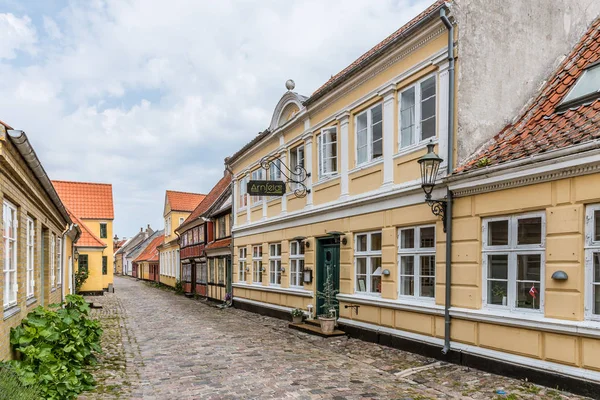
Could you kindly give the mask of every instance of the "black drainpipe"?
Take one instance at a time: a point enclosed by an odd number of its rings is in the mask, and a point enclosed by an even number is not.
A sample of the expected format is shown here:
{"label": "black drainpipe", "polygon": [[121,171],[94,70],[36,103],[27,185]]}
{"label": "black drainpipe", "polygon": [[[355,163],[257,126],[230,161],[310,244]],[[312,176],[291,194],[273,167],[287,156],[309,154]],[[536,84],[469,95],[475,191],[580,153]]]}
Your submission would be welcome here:
{"label": "black drainpipe", "polygon": [[[453,171],[454,120],[454,92],[455,61],[454,58],[454,27],[446,15],[446,11],[444,7],[440,11],[440,17],[448,31],[448,45],[447,49],[448,53],[449,69],[449,101],[448,124],[448,133],[447,176],[451,175]],[[451,191],[448,187],[447,194],[445,215],[446,235],[446,260],[445,307],[445,327],[444,346],[442,350],[442,354],[447,354],[450,349],[450,343],[451,321],[450,313],[451,297],[451,259],[452,237],[452,204],[453,200]]]}

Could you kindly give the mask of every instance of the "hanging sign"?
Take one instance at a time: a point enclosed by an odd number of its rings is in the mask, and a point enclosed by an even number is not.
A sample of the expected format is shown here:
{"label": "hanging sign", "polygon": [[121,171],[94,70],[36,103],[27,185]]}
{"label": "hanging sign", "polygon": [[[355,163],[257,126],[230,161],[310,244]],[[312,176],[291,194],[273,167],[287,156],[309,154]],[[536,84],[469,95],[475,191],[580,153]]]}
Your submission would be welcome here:
{"label": "hanging sign", "polygon": [[250,180],[247,185],[247,191],[248,195],[255,196],[283,196],[286,191],[286,186],[285,182],[281,181],[255,180]]}

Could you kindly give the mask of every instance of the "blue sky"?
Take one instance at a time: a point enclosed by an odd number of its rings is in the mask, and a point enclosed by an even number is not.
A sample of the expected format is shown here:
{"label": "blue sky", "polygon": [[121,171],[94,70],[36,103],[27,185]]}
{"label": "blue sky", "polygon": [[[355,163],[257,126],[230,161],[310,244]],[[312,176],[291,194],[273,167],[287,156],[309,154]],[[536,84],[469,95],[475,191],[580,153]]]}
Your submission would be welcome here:
{"label": "blue sky", "polygon": [[367,1],[329,0],[266,1],[104,0],[0,0],[0,93],[0,119],[27,133],[51,178],[112,183],[115,202],[115,234],[128,237],[147,224],[161,230],[165,189],[207,193],[223,174],[223,161],[270,124],[272,110],[285,90],[286,79],[294,79],[298,93],[309,95],[325,81],[429,5],[432,1],[387,0]]}

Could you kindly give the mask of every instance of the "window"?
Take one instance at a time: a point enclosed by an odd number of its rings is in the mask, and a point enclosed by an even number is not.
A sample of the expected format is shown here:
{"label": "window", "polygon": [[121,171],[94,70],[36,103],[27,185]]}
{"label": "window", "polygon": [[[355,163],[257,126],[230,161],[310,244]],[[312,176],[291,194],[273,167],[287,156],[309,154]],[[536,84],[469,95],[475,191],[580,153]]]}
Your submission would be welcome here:
{"label": "window", "polygon": [[585,315],[587,319],[600,320],[600,204],[587,207],[586,224],[585,276],[586,284],[585,297],[586,301],[585,310]]}
{"label": "window", "polygon": [[[264,170],[260,167],[259,169],[252,171],[252,180],[263,180],[264,178],[264,173],[263,175]],[[262,202],[262,196],[251,196],[252,202],[252,204],[256,204]]]}
{"label": "window", "polygon": [[102,256],[102,275],[107,275],[107,256]]}
{"label": "window", "polygon": [[[292,174],[292,179],[298,180],[303,174],[301,171],[305,168],[305,164],[304,145],[298,145],[290,150],[290,167]],[[291,185],[292,191],[301,187],[300,183],[296,183],[292,182]]]}
{"label": "window", "polygon": [[34,291],[35,287],[34,276],[34,266],[35,244],[35,225],[34,220],[28,217],[27,220],[27,233],[26,231],[27,238],[26,261],[26,266],[27,274],[26,279],[26,294],[28,298],[33,297],[35,293]]}
{"label": "window", "polygon": [[291,241],[290,244],[290,286],[301,287],[303,283],[302,277],[304,269],[304,259],[305,249],[303,241]]}
{"label": "window", "polygon": [[179,225],[177,226],[181,226],[183,223],[185,219],[182,217],[180,217],[179,220]]}
{"label": "window", "polygon": [[435,296],[435,254],[436,250],[435,245],[435,226],[422,226],[420,227],[403,228],[399,230],[398,237],[399,289],[399,296],[410,296],[418,298],[429,298],[433,299]]}
{"label": "window", "polygon": [[80,271],[89,271],[88,268],[88,255],[86,254],[80,254],[78,258],[79,270]]}
{"label": "window", "polygon": [[239,247],[238,268],[239,268],[238,273],[238,281],[241,282],[245,282],[246,280],[246,255],[247,249],[244,247],[240,248]]}
{"label": "window", "polygon": [[171,232],[171,227],[170,218],[166,218],[165,221],[165,236],[169,236]]}
{"label": "window", "polygon": [[4,265],[4,298],[3,303],[5,308],[15,305],[17,301],[18,286],[17,281],[17,228],[18,224],[17,219],[17,208],[10,203],[4,200],[3,205],[3,217]]}
{"label": "window", "polygon": [[105,223],[100,223],[100,238],[107,238],[107,224]]}
{"label": "window", "polygon": [[430,76],[401,92],[399,100],[399,125],[400,129],[399,138],[399,148],[401,149],[436,136],[436,76]]}
{"label": "window", "polygon": [[199,268],[199,273],[197,273],[196,279],[196,283],[199,284],[206,284],[207,282],[207,263],[205,262],[201,262],[197,268]]}
{"label": "window", "polygon": [[253,282],[258,284],[262,283],[262,244],[257,246],[253,246],[252,263],[253,261]]}
{"label": "window", "polygon": [[484,283],[483,302],[484,306],[516,310],[542,310],[544,298],[542,279],[544,268],[545,213],[531,214],[488,219],[483,221],[483,275]]}
{"label": "window", "polygon": [[335,174],[337,171],[337,127],[324,128],[317,137],[318,155],[318,162],[319,178],[322,178],[326,176]]}
{"label": "window", "polygon": [[223,258],[217,258],[218,271],[218,283],[220,284],[224,284],[225,278],[225,259]]}
{"label": "window", "polygon": [[355,122],[356,130],[356,164],[360,165],[367,162],[382,156],[382,103],[375,106],[357,115]]}
{"label": "window", "polygon": [[600,96],[600,63],[585,70],[578,79],[576,83],[561,103],[561,105],[567,103],[574,102],[578,100],[586,100],[589,98],[594,98]]}
{"label": "window", "polygon": [[275,244],[269,244],[269,265],[270,285],[281,285],[281,243]]}
{"label": "window", "polygon": [[62,284],[62,278],[63,270],[62,266],[63,262],[62,257],[62,238],[58,237],[57,240],[57,286],[61,286]]}
{"label": "window", "polygon": [[381,294],[381,254],[381,241],[382,237],[381,232],[374,232],[372,233],[364,233],[355,235],[355,251],[356,291],[360,293]]}
{"label": "window", "polygon": [[188,283],[192,282],[191,281],[191,264],[187,263],[189,264],[183,264],[182,269],[182,281]]}
{"label": "window", "polygon": [[280,180],[281,178],[281,161],[278,157],[278,159],[272,160],[269,165],[269,180]]}
{"label": "window", "polygon": [[55,255],[55,251],[56,243],[55,236],[54,234],[50,234],[49,256],[50,272],[50,277],[51,287],[54,288],[55,286],[56,281],[55,274],[56,276],[55,266],[56,262]]}
{"label": "window", "polygon": [[210,283],[214,283],[215,281],[215,259],[213,258],[209,258],[208,261],[209,266],[208,277],[208,282]]}
{"label": "window", "polygon": [[218,217],[217,221],[218,229],[218,234],[217,238],[219,239],[227,236],[226,223],[226,215]]}
{"label": "window", "polygon": [[245,176],[240,179],[239,186],[239,205],[240,209],[246,207],[248,202],[247,197],[247,190],[248,178],[249,177]]}
{"label": "window", "polygon": [[197,243],[204,243],[205,241],[204,230],[204,226],[201,226],[195,229],[197,229]]}

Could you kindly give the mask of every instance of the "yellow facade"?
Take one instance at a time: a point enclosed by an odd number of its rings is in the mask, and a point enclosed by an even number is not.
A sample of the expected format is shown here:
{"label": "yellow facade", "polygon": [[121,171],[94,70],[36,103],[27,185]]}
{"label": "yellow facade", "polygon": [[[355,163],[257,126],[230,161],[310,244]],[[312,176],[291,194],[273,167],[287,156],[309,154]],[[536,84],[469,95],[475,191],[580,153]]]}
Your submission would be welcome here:
{"label": "yellow facade", "polygon": [[[106,246],[102,255],[108,257],[106,274],[102,274],[102,258],[100,261],[100,276],[102,289],[107,289],[109,284],[113,284],[114,280],[113,259],[112,255],[114,254],[113,248],[114,244],[112,240],[113,234],[113,220],[108,220],[82,219],[82,221],[91,232],[99,238]],[[100,223],[105,223],[107,227],[107,231],[106,238],[102,238],[100,235]]]}
{"label": "yellow facade", "polygon": [[[105,249],[99,248],[86,248],[78,247],[77,250],[79,254],[78,259],[76,262],[76,271],[79,271],[80,265],[83,261],[82,255],[87,258],[88,277],[79,290],[84,293],[86,292],[99,294],[108,288],[108,283],[106,283],[105,275],[103,275],[102,266],[103,258],[107,253]],[[111,274],[111,284],[112,282],[112,272]]]}

